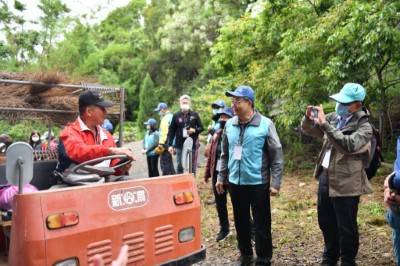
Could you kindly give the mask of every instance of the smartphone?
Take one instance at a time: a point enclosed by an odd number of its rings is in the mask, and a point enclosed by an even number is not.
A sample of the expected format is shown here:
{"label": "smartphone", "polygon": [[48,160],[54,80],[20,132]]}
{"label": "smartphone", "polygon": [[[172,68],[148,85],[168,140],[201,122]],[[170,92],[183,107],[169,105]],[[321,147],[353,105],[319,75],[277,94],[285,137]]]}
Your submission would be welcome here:
{"label": "smartphone", "polygon": [[318,118],[318,109],[312,107],[310,110],[312,118],[313,117],[314,118]]}

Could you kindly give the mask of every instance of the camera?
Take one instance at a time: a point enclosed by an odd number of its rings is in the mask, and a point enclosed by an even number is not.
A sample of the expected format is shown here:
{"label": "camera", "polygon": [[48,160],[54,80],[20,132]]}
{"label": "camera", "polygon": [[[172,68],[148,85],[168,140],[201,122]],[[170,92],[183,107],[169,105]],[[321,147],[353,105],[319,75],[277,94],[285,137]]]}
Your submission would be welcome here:
{"label": "camera", "polygon": [[318,109],[317,109],[313,107],[310,109],[311,115],[313,118],[318,118]]}
{"label": "camera", "polygon": [[186,127],[186,130],[188,130],[192,127],[190,125],[186,125],[185,129]]}
{"label": "camera", "polygon": [[400,187],[396,187],[395,182],[394,184],[395,173],[392,173],[391,176],[390,176],[388,181],[389,187],[395,194],[400,195]]}
{"label": "camera", "polygon": [[[389,178],[388,183],[390,190],[396,194],[396,195],[400,195],[400,186],[399,188],[397,183],[397,187],[394,181],[395,176],[395,172],[394,174],[393,172]],[[400,207],[398,203],[396,202],[390,206],[390,209],[397,214],[400,214]]]}

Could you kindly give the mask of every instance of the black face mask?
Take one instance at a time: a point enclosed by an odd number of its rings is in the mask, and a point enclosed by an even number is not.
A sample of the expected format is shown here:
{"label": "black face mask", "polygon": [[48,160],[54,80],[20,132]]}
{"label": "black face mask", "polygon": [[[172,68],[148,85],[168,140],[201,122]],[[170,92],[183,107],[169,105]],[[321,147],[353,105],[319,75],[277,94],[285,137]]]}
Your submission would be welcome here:
{"label": "black face mask", "polygon": [[219,122],[222,130],[223,128],[224,130],[225,124],[226,126],[226,121],[221,121]]}
{"label": "black face mask", "polygon": [[220,115],[218,114],[212,116],[212,120],[216,122],[218,121]]}

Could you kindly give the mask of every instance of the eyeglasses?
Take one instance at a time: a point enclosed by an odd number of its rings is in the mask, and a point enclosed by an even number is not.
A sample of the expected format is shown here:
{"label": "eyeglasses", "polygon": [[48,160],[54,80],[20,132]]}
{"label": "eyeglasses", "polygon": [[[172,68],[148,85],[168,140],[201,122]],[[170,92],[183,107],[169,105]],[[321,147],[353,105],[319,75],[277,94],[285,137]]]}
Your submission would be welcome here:
{"label": "eyeglasses", "polygon": [[238,100],[231,100],[231,105],[238,105],[242,103],[243,102],[245,101],[243,100],[244,101]]}

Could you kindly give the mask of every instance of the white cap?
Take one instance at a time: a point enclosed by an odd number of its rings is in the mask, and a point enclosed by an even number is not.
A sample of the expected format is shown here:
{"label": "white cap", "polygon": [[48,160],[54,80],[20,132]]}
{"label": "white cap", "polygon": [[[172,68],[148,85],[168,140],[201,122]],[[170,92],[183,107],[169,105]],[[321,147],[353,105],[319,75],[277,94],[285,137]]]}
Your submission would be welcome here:
{"label": "white cap", "polygon": [[[48,139],[48,133],[49,135],[48,131],[46,131],[41,138],[41,140],[45,140]],[[54,138],[54,134],[55,133],[51,132],[51,138]]]}

